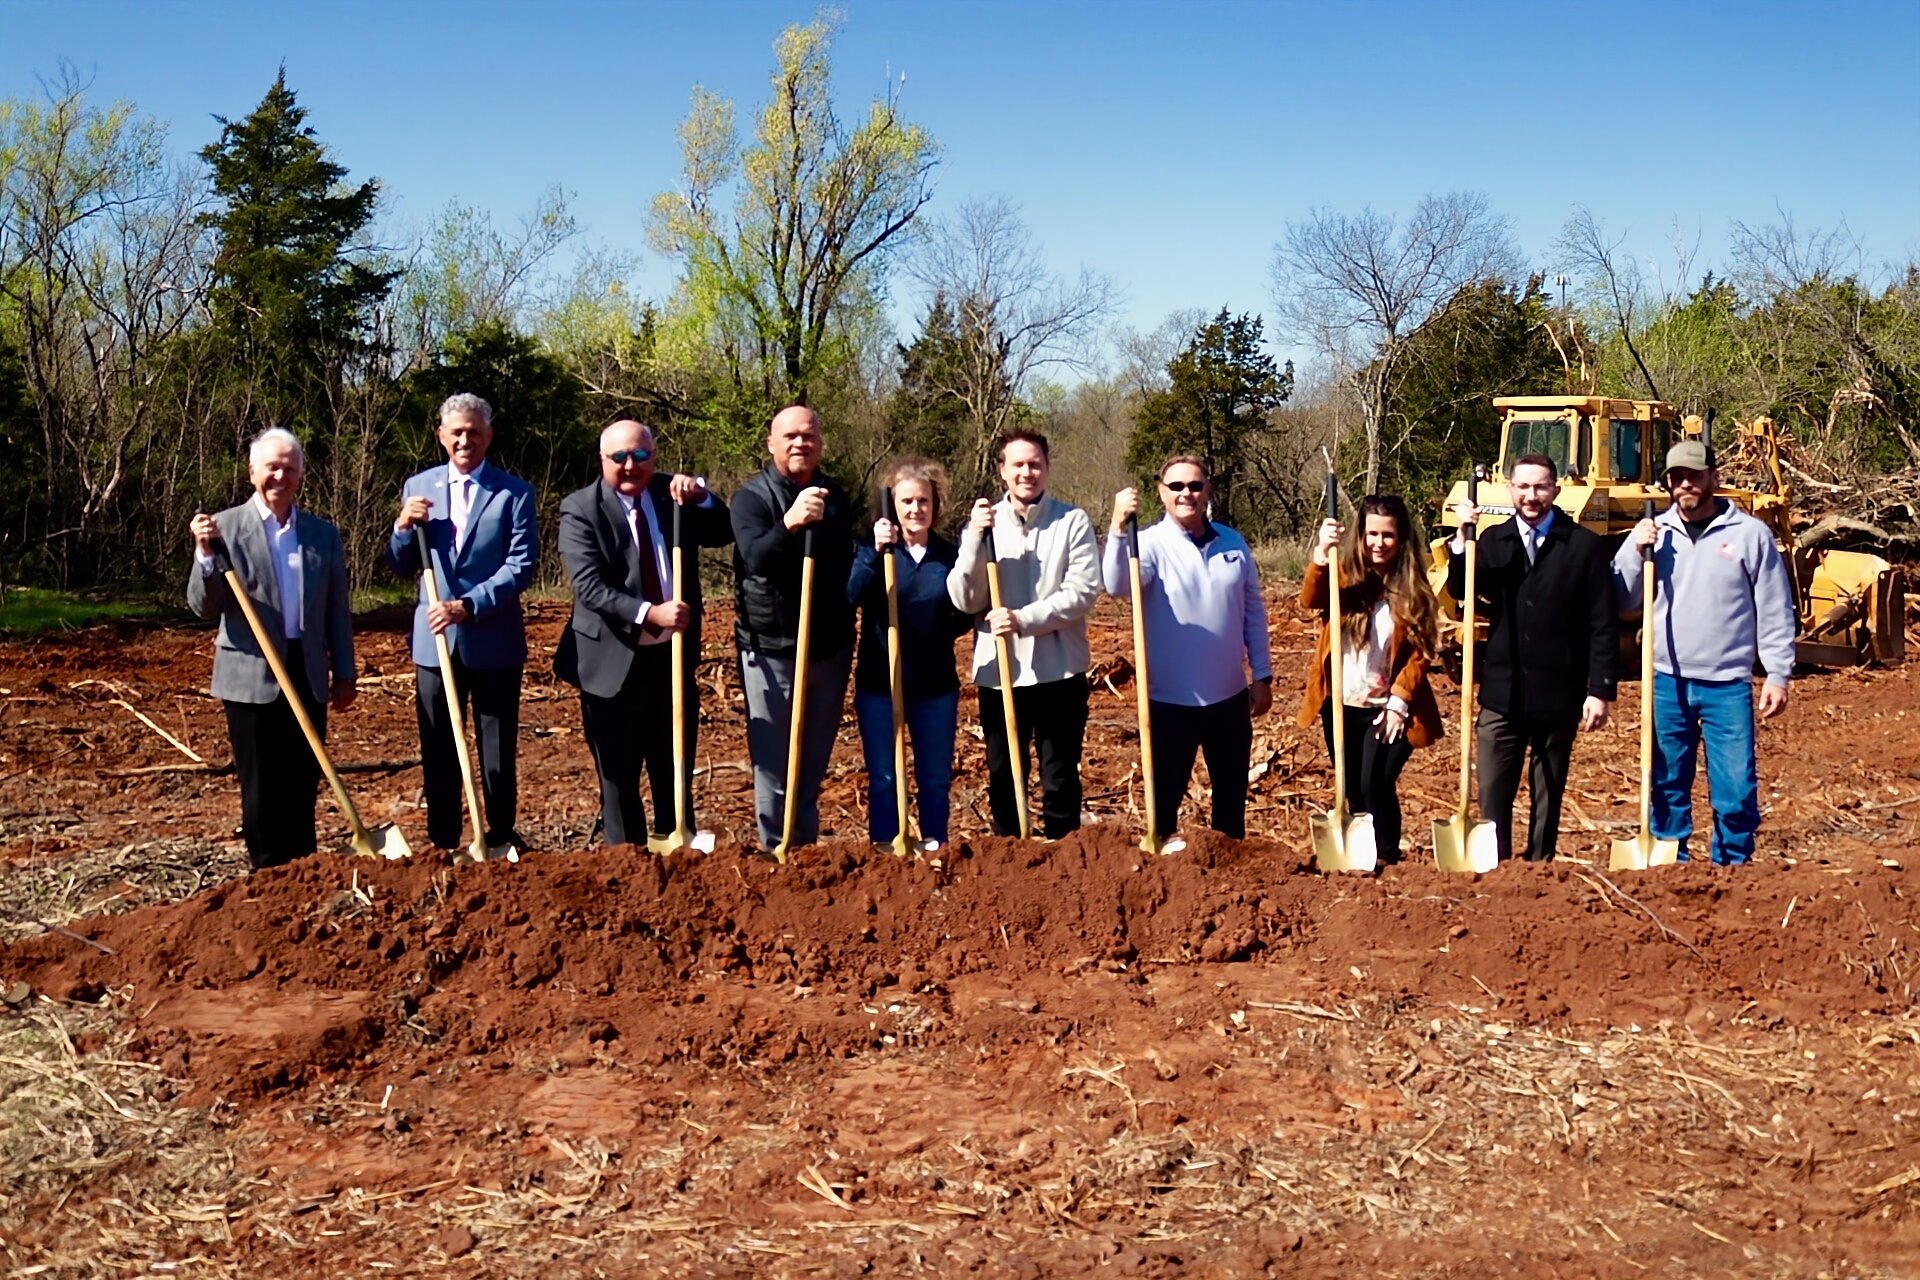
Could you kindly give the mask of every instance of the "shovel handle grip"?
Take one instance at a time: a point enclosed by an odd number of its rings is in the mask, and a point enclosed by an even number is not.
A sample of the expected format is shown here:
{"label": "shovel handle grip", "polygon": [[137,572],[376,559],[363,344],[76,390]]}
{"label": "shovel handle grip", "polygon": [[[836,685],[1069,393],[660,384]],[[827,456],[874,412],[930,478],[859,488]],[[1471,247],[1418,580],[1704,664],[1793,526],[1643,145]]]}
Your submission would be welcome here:
{"label": "shovel handle grip", "polygon": [[[1482,468],[1477,464],[1470,469],[1467,481],[1467,499],[1470,506],[1478,507],[1478,490],[1482,475]],[[1477,523],[1470,523],[1462,526],[1460,531],[1464,541],[1475,541],[1477,537]]]}
{"label": "shovel handle grip", "polygon": [[1128,515],[1126,530],[1126,538],[1129,555],[1132,560],[1138,560],[1139,556],[1138,535],[1138,519],[1137,514]]}
{"label": "shovel handle grip", "polygon": [[[1643,519],[1653,520],[1656,516],[1655,503],[1651,497],[1644,501],[1643,512]],[[1653,558],[1653,544],[1650,543],[1642,548],[1643,563],[1650,564]]]}

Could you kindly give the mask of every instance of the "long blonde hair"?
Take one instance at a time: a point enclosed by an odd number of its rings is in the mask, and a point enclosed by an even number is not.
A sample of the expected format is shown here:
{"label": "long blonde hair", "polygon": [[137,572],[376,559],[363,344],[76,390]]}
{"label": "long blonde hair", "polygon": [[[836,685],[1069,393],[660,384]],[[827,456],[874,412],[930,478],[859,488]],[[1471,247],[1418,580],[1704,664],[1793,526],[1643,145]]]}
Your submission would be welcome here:
{"label": "long blonde hair", "polygon": [[[1339,549],[1340,582],[1350,588],[1366,582],[1373,575],[1381,580],[1380,594],[1386,599],[1396,628],[1408,637],[1422,654],[1430,658],[1437,653],[1439,605],[1421,568],[1415,548],[1422,544],[1419,532],[1403,499],[1396,495],[1367,494]],[[1364,537],[1366,521],[1371,514],[1393,519],[1400,535],[1394,561],[1378,574],[1364,559]],[[1342,620],[1348,643],[1356,647],[1366,643],[1371,622],[1371,609],[1350,611]]]}

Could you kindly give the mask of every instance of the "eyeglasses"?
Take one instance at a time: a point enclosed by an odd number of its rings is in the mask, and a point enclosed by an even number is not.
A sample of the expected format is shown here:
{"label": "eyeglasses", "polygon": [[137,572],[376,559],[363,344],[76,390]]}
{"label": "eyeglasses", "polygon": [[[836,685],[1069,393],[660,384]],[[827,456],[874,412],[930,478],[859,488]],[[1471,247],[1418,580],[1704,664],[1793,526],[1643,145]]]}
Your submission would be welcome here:
{"label": "eyeglasses", "polygon": [[1160,483],[1171,492],[1176,494],[1191,491],[1197,495],[1203,492],[1207,485],[1207,481],[1203,480],[1187,481],[1168,481],[1162,480]]}
{"label": "eyeglasses", "polygon": [[636,463],[649,461],[653,457],[652,450],[644,448],[616,449],[603,455],[617,465],[624,465],[631,461]]}

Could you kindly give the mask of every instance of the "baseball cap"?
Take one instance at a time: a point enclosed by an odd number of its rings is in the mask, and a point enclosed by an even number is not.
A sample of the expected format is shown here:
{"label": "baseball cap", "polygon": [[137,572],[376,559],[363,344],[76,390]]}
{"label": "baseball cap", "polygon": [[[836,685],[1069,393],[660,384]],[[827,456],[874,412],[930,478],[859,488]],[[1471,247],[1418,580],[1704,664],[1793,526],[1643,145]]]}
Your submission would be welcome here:
{"label": "baseball cap", "polygon": [[1671,445],[1666,457],[1662,475],[1677,469],[1704,471],[1712,469],[1716,466],[1712,447],[1702,440],[1683,440]]}

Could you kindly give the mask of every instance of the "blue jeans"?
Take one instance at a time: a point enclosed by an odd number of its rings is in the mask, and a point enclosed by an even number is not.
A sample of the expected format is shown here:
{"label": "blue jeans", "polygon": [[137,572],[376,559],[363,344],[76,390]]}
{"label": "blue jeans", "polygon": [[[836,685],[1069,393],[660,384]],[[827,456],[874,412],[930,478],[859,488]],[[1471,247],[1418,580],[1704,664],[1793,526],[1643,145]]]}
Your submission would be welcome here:
{"label": "blue jeans", "polygon": [[1704,745],[1713,818],[1711,861],[1717,865],[1746,864],[1752,857],[1760,818],[1757,775],[1752,684],[1750,680],[1708,681],[1655,673],[1655,726],[1651,798],[1651,826],[1654,837],[1679,841],[1681,862],[1688,859],[1687,843],[1693,831],[1691,795],[1698,751]]}
{"label": "blue jeans", "polygon": [[[921,838],[947,843],[949,836],[950,799],[959,694],[955,692],[934,697],[905,700],[905,718],[912,751],[912,760]],[[889,695],[855,690],[854,703],[869,780],[869,837],[876,843],[891,842],[900,831],[900,818],[896,810],[896,781],[894,769],[892,704]]]}

